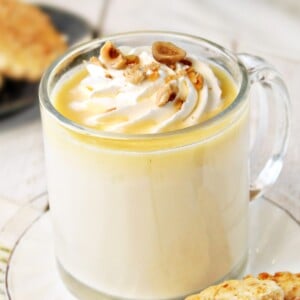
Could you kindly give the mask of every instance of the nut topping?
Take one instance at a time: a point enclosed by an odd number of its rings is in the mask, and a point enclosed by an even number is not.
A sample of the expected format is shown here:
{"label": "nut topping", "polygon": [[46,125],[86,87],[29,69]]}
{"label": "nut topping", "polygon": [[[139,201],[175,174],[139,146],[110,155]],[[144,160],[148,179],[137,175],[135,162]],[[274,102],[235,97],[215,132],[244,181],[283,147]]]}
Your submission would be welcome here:
{"label": "nut topping", "polygon": [[169,83],[171,81],[178,79],[178,78],[177,74],[173,74],[171,75],[167,75],[169,76],[165,77],[165,83]]}
{"label": "nut topping", "polygon": [[116,107],[110,107],[112,108],[108,108],[105,112],[105,113],[110,112],[111,112],[117,109]]}
{"label": "nut topping", "polygon": [[176,99],[178,91],[178,87],[176,85],[168,84],[163,86],[157,91],[156,100],[156,104],[160,107],[164,106],[167,103]]}
{"label": "nut topping", "polygon": [[182,106],[185,101],[183,99],[179,98],[175,101],[174,106],[177,111],[181,109]]}
{"label": "nut topping", "polygon": [[142,82],[146,77],[146,72],[138,65],[133,65],[127,67],[124,72],[124,76],[130,83],[134,84],[138,84]]}
{"label": "nut topping", "polygon": [[185,58],[186,54],[186,52],[182,49],[173,44],[174,43],[167,42],[157,41],[159,42],[154,42],[152,45],[152,52],[153,56],[158,62],[173,66],[174,65],[178,62]]}
{"label": "nut topping", "polygon": [[136,55],[128,55],[124,58],[126,59],[126,64],[129,65],[135,64],[139,64],[140,60],[138,56]]}
{"label": "nut topping", "polygon": [[196,89],[197,90],[201,90],[203,86],[203,76],[195,71],[193,68],[190,68],[187,73],[189,78],[193,84]]}
{"label": "nut topping", "polygon": [[180,59],[180,63],[181,63],[186,66],[190,66],[188,67],[192,66],[192,61],[188,60],[190,59],[184,58],[181,60]]}
{"label": "nut topping", "polygon": [[109,79],[113,79],[113,77],[110,73],[106,73],[105,76],[105,77]]}
{"label": "nut topping", "polygon": [[125,68],[126,64],[126,59],[120,51],[120,50],[116,48],[114,44],[110,41],[107,41],[103,46],[100,51],[100,56],[103,62],[111,67],[115,69],[121,69]]}
{"label": "nut topping", "polygon": [[156,63],[157,62],[154,62],[150,63],[151,64],[145,66],[145,69],[148,70],[152,71],[153,72],[158,72],[160,68],[160,64]]}
{"label": "nut topping", "polygon": [[147,79],[151,81],[155,81],[156,80],[160,77],[159,72],[155,71],[151,72],[151,73],[147,75]]}

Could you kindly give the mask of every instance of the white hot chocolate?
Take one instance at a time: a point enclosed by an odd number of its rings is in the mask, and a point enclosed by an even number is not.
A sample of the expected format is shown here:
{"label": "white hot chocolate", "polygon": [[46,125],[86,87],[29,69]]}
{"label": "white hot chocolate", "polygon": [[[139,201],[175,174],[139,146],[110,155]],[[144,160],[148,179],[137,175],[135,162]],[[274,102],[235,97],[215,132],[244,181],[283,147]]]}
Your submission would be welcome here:
{"label": "white hot chocolate", "polygon": [[[194,54],[190,54],[172,44],[162,42],[152,46],[131,48],[126,46],[118,48],[108,41],[102,48],[100,54],[62,76],[52,94],[52,103],[60,114],[83,127],[85,132],[67,128],[44,111],[43,118],[50,204],[54,230],[57,259],[64,270],[79,282],[101,293],[124,299],[176,299],[195,292],[226,277],[245,260],[247,249],[248,174],[248,108],[237,118],[229,117],[214,125],[201,128],[196,126],[220,113],[232,103],[237,93],[237,88],[231,76],[216,65]],[[123,135],[127,138],[117,140],[109,137],[109,133]],[[97,131],[106,133],[105,137],[97,136]],[[174,133],[160,138],[156,134]]]}

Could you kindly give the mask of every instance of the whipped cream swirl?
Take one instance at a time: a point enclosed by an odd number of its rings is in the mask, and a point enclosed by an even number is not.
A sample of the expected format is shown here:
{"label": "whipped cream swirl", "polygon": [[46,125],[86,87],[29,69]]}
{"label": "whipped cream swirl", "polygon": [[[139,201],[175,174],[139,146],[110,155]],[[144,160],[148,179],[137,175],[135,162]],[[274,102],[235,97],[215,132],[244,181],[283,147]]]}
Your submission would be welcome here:
{"label": "whipped cream swirl", "polygon": [[[150,47],[139,47],[135,48],[125,47],[120,47],[121,54],[139,56],[139,69],[144,68],[146,77],[138,83],[132,83],[126,75],[126,70],[122,69],[111,68],[105,64],[100,54],[98,58],[99,64],[90,61],[85,63],[88,74],[77,87],[75,92],[76,98],[70,103],[72,110],[84,113],[84,125],[107,131],[129,133],[158,133],[188,127],[200,123],[204,116],[220,107],[223,101],[221,95],[222,93],[218,79],[208,64],[200,61],[194,56],[188,56],[184,59],[189,63],[178,62],[172,66],[157,62],[153,57]],[[158,95],[167,84],[176,87],[176,94],[163,105],[158,105]],[[201,74],[203,82],[199,90],[187,74],[187,70],[192,68],[197,73]],[[155,66],[156,73],[154,74],[150,66]]]}

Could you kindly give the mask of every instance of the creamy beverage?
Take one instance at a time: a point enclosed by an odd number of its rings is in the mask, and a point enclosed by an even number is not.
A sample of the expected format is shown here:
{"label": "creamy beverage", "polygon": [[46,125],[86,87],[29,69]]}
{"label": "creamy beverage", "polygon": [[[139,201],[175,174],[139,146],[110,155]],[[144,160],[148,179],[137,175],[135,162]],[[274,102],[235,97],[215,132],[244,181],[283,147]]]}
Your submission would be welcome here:
{"label": "creamy beverage", "polygon": [[238,273],[245,261],[247,252],[247,217],[249,194],[248,169],[248,104],[242,105],[237,113],[228,114],[215,122],[209,122],[233,104],[239,88],[231,75],[214,61],[168,42],[156,42],[152,44],[132,47],[128,45],[118,47],[108,40],[96,55],[91,56],[61,76],[51,94],[52,105],[62,115],[77,125],[78,130],[73,130],[71,126],[64,126],[42,110],[47,164],[49,197],[52,218],[54,226],[56,254],[59,265],[75,282],[114,299],[179,299],[218,281]]}
{"label": "creamy beverage", "polygon": [[[128,133],[154,133],[170,131],[198,124],[221,112],[233,101],[237,93],[237,89],[231,77],[219,68],[202,61],[193,56],[182,55],[182,59],[169,64],[158,62],[152,54],[155,50],[150,47],[129,48],[125,47],[118,49],[108,41],[104,46],[99,57],[93,57],[83,65],[81,71],[77,70],[72,74],[67,74],[63,86],[58,86],[58,91],[54,96],[54,104],[58,111],[70,119],[80,124],[100,130]],[[156,44],[157,52],[163,47],[176,47],[162,42]],[[116,58],[109,58],[109,51],[121,51]],[[118,61],[121,66],[113,67],[114,60]]]}

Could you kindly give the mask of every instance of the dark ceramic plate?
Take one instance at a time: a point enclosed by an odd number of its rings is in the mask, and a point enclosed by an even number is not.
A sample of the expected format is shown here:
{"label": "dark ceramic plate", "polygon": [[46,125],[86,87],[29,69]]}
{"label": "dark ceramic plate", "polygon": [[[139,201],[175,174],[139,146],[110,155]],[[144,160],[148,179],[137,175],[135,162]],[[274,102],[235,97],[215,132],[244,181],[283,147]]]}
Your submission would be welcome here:
{"label": "dark ceramic plate", "polygon": [[[33,104],[38,100],[38,83],[29,83],[25,81],[18,81],[6,79],[2,90],[0,90],[0,118],[7,116]],[[48,14],[57,30],[66,36],[67,42],[69,46],[91,39],[93,35],[93,29],[85,20],[71,13],[54,7],[43,5],[37,5],[47,14]]]}

